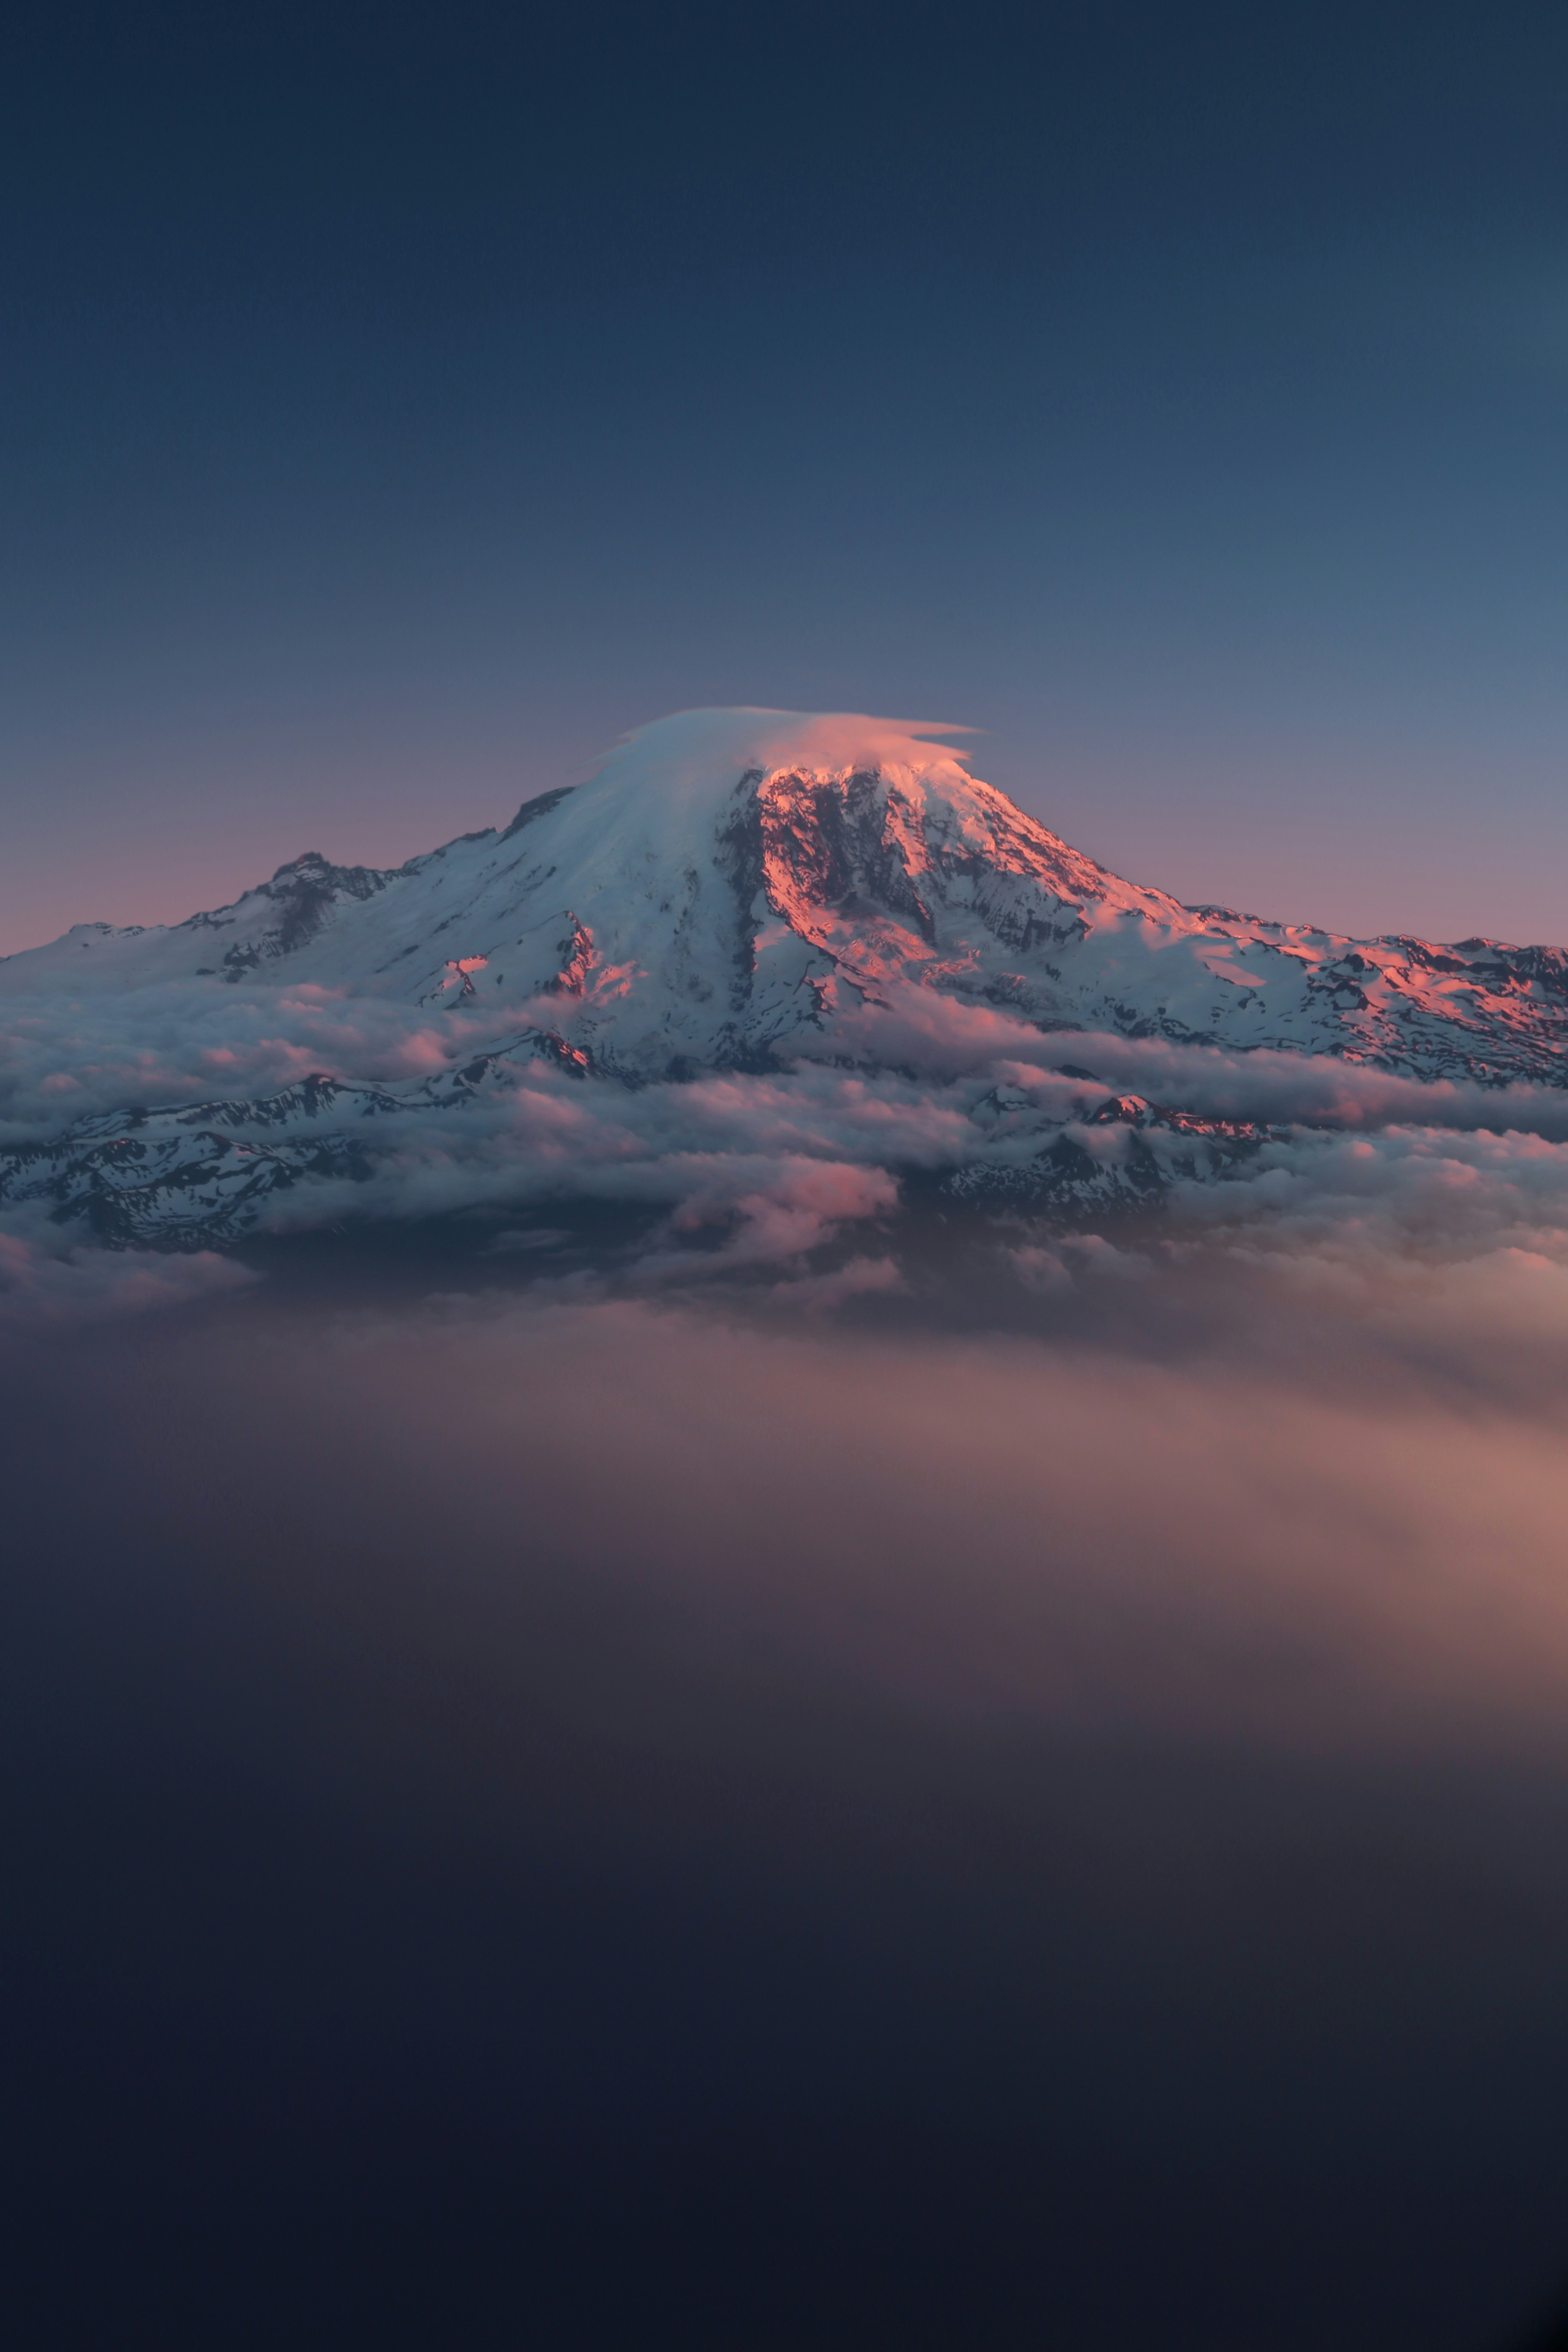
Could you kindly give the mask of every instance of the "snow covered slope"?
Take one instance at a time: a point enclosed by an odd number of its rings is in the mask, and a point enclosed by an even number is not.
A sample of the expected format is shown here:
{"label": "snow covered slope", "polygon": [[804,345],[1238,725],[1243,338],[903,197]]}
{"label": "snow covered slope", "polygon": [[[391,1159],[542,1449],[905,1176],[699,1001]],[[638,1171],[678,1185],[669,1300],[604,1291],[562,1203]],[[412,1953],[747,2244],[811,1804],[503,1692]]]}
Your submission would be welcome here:
{"label": "snow covered slope", "polygon": [[[157,929],[80,925],[49,946],[0,961],[0,1202],[17,1214],[87,1219],[111,1243],[201,1247],[264,1223],[353,1213],[398,1216],[578,1190],[773,1219],[779,1234],[817,1230],[834,1181],[853,1216],[897,1191],[889,1170],[937,1171],[957,1199],[1039,1202],[1078,1211],[1242,1180],[1277,1148],[1270,1119],[1313,1123],[1309,1109],[1217,1101],[1201,1069],[1241,1056],[1248,1069],[1314,1073],[1329,1066],[1436,1099],[1429,1081],[1461,1082],[1474,1126],[1500,1088],[1568,1085],[1568,956],[1556,948],[1357,940],[1175,899],[1121,879],[1061,842],[920,728],[856,717],[734,710],[683,713],[629,737],[591,781],[529,801],[508,827],[468,834],[390,872],[301,857],[229,906]],[[1079,1067],[1073,1034],[1143,1043],[1164,1059],[1154,1088]]]}
{"label": "snow covered slope", "polygon": [[0,1009],[34,995],[277,982],[463,1009],[501,1041],[531,1027],[562,1035],[597,1070],[647,1079],[722,1066],[759,1067],[829,1033],[838,1013],[910,986],[1011,1009],[1036,1024],[1337,1055],[1417,1076],[1563,1082],[1568,1068],[1568,958],[1561,949],[1392,938],[1358,941],[1215,908],[1190,908],[1105,871],[965,771],[961,755],[886,722],[746,710],[687,713],[639,730],[585,783],[529,802],[507,829],[466,835],[395,871],[334,866],[310,854],[229,906],[163,929],[80,925],[52,945],[0,961]]}

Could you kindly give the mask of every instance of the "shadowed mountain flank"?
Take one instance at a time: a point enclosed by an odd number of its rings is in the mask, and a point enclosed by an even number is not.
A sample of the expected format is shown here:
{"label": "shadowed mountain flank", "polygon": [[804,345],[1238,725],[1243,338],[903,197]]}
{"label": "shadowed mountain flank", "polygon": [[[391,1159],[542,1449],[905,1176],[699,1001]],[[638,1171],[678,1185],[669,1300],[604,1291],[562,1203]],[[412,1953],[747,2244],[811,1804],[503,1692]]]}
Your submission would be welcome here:
{"label": "shadowed mountain flank", "polygon": [[[890,1132],[851,1157],[943,1169],[957,1199],[1044,1202],[1075,1213],[1245,1176],[1274,1132],[1270,1118],[1215,1104],[1189,1081],[1196,1055],[1478,1090],[1563,1087],[1568,1066],[1568,957],[1558,948],[1386,938],[1359,941],[1172,897],[1110,874],[980,780],[928,728],[872,719],[740,710],[689,712],[637,731],[585,782],[537,794],[505,828],[468,833],[393,870],[338,866],[308,853],[233,903],[166,929],[81,924],[51,945],[0,961],[0,1019],[37,1073],[0,1105],[0,1199],[89,1219],[106,1238],[189,1246],[230,1236],[314,1182],[361,1188],[432,1114],[498,1106],[522,1081],[587,1079],[626,1092],[834,1068],[867,1087],[908,1080],[926,1087],[927,1145],[912,1154]],[[1087,1034],[1172,1050],[1188,1067],[1156,1088],[1092,1074],[1068,1043]],[[1056,1072],[1080,1091],[1046,1103],[1018,1090],[1016,1064],[1046,1060],[1059,1038]],[[691,1095],[664,1118],[664,1153],[713,1149]],[[816,1157],[841,1147],[796,1130],[788,1148]],[[510,1139],[514,1165],[544,1147],[521,1131]],[[937,1096],[975,1072],[985,1076],[961,1102]],[[499,1167],[509,1147],[499,1131],[485,1147]],[[258,1079],[237,1099],[230,1073]]]}

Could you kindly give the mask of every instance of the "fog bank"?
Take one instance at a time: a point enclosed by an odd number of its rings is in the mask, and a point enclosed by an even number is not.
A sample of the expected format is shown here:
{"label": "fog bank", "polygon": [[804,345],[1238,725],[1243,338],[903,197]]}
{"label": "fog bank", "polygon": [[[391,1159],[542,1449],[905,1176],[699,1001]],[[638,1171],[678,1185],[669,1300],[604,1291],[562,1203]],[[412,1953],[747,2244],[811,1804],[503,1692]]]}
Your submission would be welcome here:
{"label": "fog bank", "polygon": [[[101,2326],[108,2290],[163,2340],[345,2342],[697,2342],[1270,2347],[1499,2347],[1554,2284],[1563,2264],[1568,1594],[1561,1523],[1566,1276],[1510,1255],[1330,1277],[1304,1243],[1289,1274],[1240,1255],[1184,1260],[1001,1234],[986,1277],[823,1292],[707,1283],[632,1296],[480,1260],[445,1285],[263,1280],[160,1314],[14,1327],[5,1343],[11,1738],[19,1870],[17,2096],[33,2152],[19,2191],[48,2263],[35,2328]],[[68,2259],[83,2214],[110,2255],[106,2273]]]}

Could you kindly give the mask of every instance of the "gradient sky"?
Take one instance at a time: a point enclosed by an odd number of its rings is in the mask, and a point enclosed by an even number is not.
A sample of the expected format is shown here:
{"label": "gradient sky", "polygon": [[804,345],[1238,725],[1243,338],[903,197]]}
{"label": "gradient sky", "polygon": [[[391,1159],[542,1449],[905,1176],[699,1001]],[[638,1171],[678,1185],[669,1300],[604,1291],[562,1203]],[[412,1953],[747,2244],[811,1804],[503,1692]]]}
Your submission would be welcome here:
{"label": "gradient sky", "polygon": [[1568,17],[1559,6],[671,7],[73,6],[16,6],[0,67],[4,241],[0,951],[89,919],[166,920],[229,897],[308,846],[355,862],[393,863],[574,775],[625,727],[696,703],[865,709],[977,726],[973,764],[1076,844],[1139,880],[1340,929],[1568,940],[1564,635],[1568,634]]}

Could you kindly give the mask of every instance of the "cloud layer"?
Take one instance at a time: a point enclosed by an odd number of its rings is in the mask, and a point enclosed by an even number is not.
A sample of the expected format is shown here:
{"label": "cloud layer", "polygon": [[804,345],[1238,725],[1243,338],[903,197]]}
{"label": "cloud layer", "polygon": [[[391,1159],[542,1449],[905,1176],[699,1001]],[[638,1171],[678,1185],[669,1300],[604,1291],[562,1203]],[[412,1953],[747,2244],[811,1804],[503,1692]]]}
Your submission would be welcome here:
{"label": "cloud layer", "polygon": [[[855,2276],[905,2341],[994,2340],[1045,2292],[1073,2338],[1141,2347],[1181,2323],[1205,2346],[1457,2352],[1496,2340],[1551,2291],[1561,2250],[1568,1592],[1561,1496],[1568,1392],[1564,1142],[1531,1130],[1388,1123],[1378,1077],[1343,1072],[1340,1126],[1275,1124],[1245,1182],[1175,1187],[1163,1213],[1068,1230],[1026,1213],[944,1219],[919,1183],[1097,1088],[1027,1057],[1063,1043],[1008,1037],[1009,1057],[875,1076],[827,1063],[628,1092],[523,1064],[516,1085],[447,1112],[387,1112],[384,1168],[278,1201],[308,1228],[369,1192],[391,1221],[464,1211],[476,1245],[431,1257],[278,1237],[259,1281],[229,1256],[96,1250],[35,1206],[0,1237],[0,1448],[5,1454],[13,1784],[25,1791],[17,2041],[37,2059],[37,2135],[118,2148],[114,2202],[136,2244],[164,2245],[139,2195],[204,2215],[219,2192],[179,2169],[204,2097],[247,2215],[292,2196],[357,2245],[342,2184],[369,2180],[365,2275],[395,2336],[414,2258],[385,2241],[385,2211],[525,2214],[529,2285],[578,2326],[587,2278],[665,2286],[683,2214],[699,2214],[712,2341],[742,2341],[756,2276],[781,2279],[781,2343],[842,2310],[832,2231],[853,2228]],[[734,2301],[714,2260],[715,2213],[742,2233]],[[58,2086],[87,2047],[94,2087],[83,2129]]]}
{"label": "cloud layer", "polygon": [[[1396,1268],[1234,1244],[1185,1254],[1015,1234],[945,1282],[870,1254],[750,1288],[674,1266],[642,1297],[510,1286],[521,1251],[440,1277],[254,1284],[190,1313],[0,1333],[15,1743],[27,1819],[16,1878],[23,2046],[95,2050],[94,2147],[129,2066],[132,2206],[155,2123],[191,2079],[219,2086],[223,2145],[267,2149],[247,2211],[303,2178],[342,2236],[344,2181],[419,2179],[420,2242],[446,2180],[540,2221],[528,2281],[579,2315],[585,2277],[621,2277],[637,2217],[640,2293],[674,2244],[661,2183],[702,2217],[701,2295],[720,2294],[711,2217],[735,2210],[762,2243],[737,2268],[783,2279],[793,2341],[837,2306],[832,2214],[852,2216],[855,2274],[908,2341],[952,2341],[978,2309],[991,2341],[1029,2278],[1081,2337],[1131,2350],[1183,2323],[1193,2344],[1453,2351],[1496,2341],[1551,2288],[1560,2252],[1568,1580],[1562,1522],[1568,1272],[1511,1251]],[[405,2252],[374,2232],[369,2294],[403,2292]],[[818,1162],[802,1218],[846,1209]],[[995,2250],[965,2200],[1017,2215]],[[265,2137],[284,2104],[291,2162]],[[1130,2230],[1160,2261],[1119,2262]],[[733,1227],[770,1240],[771,1205]],[[710,2340],[745,2340],[738,2305]]]}
{"label": "cloud layer", "polygon": [[[298,1163],[259,1211],[260,1231],[283,1234],[353,1220],[489,1219],[491,1244],[552,1276],[551,1245],[527,1237],[575,1203],[641,1217],[642,1239],[619,1250],[619,1270],[644,1286],[772,1275],[802,1302],[891,1292],[908,1282],[908,1214],[960,1171],[1021,1180],[1021,1192],[981,1193],[996,1215],[1061,1228],[1024,1182],[1058,1136],[1110,1177],[1129,1164],[1130,1129],[1092,1117],[1112,1091],[1251,1131],[1247,1149],[1194,1164],[1184,1134],[1155,1125],[1146,1145],[1168,1181],[1158,1213],[1131,1225],[1114,1203],[1068,1217],[1081,1239],[1064,1249],[1060,1231],[1014,1232],[997,1245],[1020,1284],[1058,1290],[1193,1253],[1258,1263],[1292,1282],[1388,1286],[1405,1269],[1497,1259],[1546,1297],[1568,1254],[1568,1096],[1542,1087],[1424,1084],[1328,1056],[1233,1053],[1098,1034],[1044,1034],[1004,1013],[907,987],[890,1005],[846,1015],[813,1057],[769,1073],[722,1072],[637,1087],[582,1079],[522,1047],[459,1085],[487,1038],[458,1005],[440,1015],[322,988],[149,989],[81,1006],[37,1003],[11,1021],[0,1047],[0,1135],[14,1151],[69,1131],[110,1139],[126,1107],[168,1111],[163,1129],[182,1150],[248,1149],[247,1183],[278,1137],[249,1106],[322,1072],[363,1091],[287,1128]],[[37,1183],[13,1188],[0,1291],[13,1318],[203,1292],[216,1278],[205,1260],[139,1277],[99,1265],[85,1228],[48,1217],[65,1195]]]}

